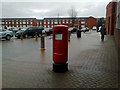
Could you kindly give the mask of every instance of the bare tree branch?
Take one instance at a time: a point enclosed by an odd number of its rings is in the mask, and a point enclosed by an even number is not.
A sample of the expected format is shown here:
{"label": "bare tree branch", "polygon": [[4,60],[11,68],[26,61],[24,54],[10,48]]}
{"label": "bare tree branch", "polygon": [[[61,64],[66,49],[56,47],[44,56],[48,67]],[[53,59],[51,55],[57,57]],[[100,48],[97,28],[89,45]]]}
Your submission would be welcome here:
{"label": "bare tree branch", "polygon": [[77,15],[77,12],[75,8],[73,7],[71,7],[68,12],[68,13],[72,20],[72,26],[74,26],[74,22]]}

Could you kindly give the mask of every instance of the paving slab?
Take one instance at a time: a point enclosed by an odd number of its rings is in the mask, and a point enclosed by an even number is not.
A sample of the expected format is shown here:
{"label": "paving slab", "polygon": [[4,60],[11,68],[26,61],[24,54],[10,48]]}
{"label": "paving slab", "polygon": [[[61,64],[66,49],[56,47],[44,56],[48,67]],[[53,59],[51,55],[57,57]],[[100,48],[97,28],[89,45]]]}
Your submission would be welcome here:
{"label": "paving slab", "polygon": [[52,62],[53,64],[52,57],[52,40],[50,37],[46,37],[46,41],[45,46],[46,47],[45,51],[41,51],[40,48],[40,37],[37,42],[36,40],[35,42],[33,38],[24,39],[22,42],[20,39],[13,39],[10,41],[4,41],[0,42],[1,44],[2,42],[2,87],[5,88],[118,88],[118,55],[115,44],[114,39],[112,36],[105,36],[105,40],[103,43],[100,39],[100,33],[94,32],[95,31],[91,31],[86,33],[82,33],[82,37],[81,38],[77,38],[76,34],[71,34],[71,39],[69,43],[69,61],[68,59],[69,68],[68,72],[64,73],[56,73],[52,71]]}

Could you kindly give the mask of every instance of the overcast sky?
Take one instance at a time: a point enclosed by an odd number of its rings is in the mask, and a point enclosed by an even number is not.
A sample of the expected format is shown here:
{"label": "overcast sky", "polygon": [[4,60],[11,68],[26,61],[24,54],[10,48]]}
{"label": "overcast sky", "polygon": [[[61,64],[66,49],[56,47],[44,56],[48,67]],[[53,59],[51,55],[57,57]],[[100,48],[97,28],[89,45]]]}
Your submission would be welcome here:
{"label": "overcast sky", "polygon": [[105,17],[106,11],[106,5],[112,0],[47,0],[49,1],[43,0],[26,0],[28,1],[20,0],[2,0],[2,17],[27,17],[38,18],[38,19],[46,17],[53,17],[58,16],[58,12],[59,14],[59,16],[64,17],[69,16],[69,13],[68,13],[71,7],[74,7],[75,8],[77,12],[77,16],[82,16],[80,17],[88,16],[101,17]]}

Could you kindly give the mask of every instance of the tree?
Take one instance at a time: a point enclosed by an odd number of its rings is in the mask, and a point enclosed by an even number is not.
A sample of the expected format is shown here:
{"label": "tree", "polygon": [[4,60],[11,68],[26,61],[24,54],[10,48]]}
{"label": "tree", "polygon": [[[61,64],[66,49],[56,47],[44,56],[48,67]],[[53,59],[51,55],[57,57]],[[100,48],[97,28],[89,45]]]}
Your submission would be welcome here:
{"label": "tree", "polygon": [[76,20],[77,13],[76,9],[73,7],[71,7],[68,12],[68,13],[72,20],[72,26],[74,26],[75,18]]}

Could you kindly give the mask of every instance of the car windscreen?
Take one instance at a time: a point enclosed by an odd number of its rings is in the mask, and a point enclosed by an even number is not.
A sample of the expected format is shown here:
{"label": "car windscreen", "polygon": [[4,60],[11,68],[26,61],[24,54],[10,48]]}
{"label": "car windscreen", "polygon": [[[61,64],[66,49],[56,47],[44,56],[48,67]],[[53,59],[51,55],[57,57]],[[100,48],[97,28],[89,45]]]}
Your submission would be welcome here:
{"label": "car windscreen", "polygon": [[23,28],[20,30],[25,31],[26,31],[26,28]]}
{"label": "car windscreen", "polygon": [[2,29],[2,32],[7,31],[4,29]]}

